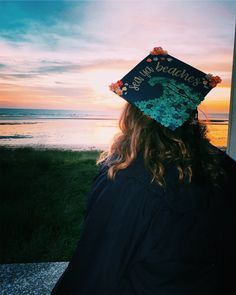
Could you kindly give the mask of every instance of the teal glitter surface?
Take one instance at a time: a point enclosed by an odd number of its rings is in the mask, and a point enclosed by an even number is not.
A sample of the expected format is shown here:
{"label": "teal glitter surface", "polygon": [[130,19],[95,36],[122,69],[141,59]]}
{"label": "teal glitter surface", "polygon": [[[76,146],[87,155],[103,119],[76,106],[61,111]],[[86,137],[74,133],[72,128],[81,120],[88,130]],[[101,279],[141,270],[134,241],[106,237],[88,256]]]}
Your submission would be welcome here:
{"label": "teal glitter surface", "polygon": [[154,87],[158,84],[162,85],[163,92],[162,95],[156,98],[152,99],[143,100],[134,102],[135,105],[148,116],[154,119],[166,127],[169,127],[172,131],[179,127],[189,118],[191,113],[197,108],[200,102],[204,99],[201,93],[195,92],[194,93],[193,89],[183,83],[180,83],[173,79],[162,77],[151,77],[148,82],[150,86]]}

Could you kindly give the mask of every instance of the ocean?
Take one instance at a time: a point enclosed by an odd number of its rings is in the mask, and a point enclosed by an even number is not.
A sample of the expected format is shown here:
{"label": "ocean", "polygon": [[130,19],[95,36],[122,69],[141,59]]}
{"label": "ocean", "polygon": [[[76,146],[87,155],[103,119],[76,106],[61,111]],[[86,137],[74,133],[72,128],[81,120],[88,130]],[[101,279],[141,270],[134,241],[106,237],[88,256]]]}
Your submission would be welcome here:
{"label": "ocean", "polygon": [[[114,112],[106,112],[96,111],[62,110],[36,109],[26,109],[0,108],[0,146],[14,147],[31,146],[37,148],[51,148],[71,150],[104,150],[108,148],[112,141],[115,134],[119,132],[118,123],[119,114]],[[208,113],[208,136],[213,145],[224,149],[227,144],[228,120],[228,113]],[[207,119],[200,112],[200,119]]]}

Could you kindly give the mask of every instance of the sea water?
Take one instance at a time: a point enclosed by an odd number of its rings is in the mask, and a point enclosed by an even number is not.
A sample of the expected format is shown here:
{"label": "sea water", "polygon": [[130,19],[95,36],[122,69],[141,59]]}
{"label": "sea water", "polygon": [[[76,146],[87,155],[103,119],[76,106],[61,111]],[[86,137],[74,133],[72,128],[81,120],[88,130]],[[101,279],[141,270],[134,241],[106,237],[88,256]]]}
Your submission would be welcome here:
{"label": "sea water", "polygon": [[[0,108],[0,146],[8,146],[12,147],[27,146],[31,146],[37,148],[51,148],[77,150],[92,150],[96,149],[103,150],[107,149],[112,142],[114,135],[119,132],[118,121],[119,115],[118,113],[91,111],[88,112],[76,110],[58,110],[36,109],[20,109]],[[228,113],[208,113],[208,136],[213,145],[225,149],[227,144],[228,120]],[[201,114],[199,119],[205,119]]]}

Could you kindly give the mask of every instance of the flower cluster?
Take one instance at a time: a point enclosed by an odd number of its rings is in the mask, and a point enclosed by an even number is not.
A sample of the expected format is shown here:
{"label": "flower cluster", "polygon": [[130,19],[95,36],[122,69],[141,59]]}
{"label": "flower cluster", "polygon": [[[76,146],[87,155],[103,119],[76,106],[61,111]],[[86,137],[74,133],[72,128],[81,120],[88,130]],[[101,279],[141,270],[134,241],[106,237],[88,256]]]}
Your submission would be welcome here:
{"label": "flower cluster", "polygon": [[123,88],[122,85],[123,87],[123,82],[120,80],[119,80],[115,83],[113,83],[109,85],[109,88],[110,90],[115,92],[116,94],[121,95],[124,93],[122,92],[127,90],[127,87],[124,86]]}
{"label": "flower cluster", "polygon": [[216,85],[222,81],[220,77],[218,76],[213,76],[212,74],[208,74],[204,77],[206,78],[202,78],[203,80],[204,87],[205,87],[209,86],[213,88],[217,86]]}
{"label": "flower cluster", "polygon": [[150,54],[155,55],[160,55],[160,54],[164,55],[168,54],[167,51],[162,49],[162,47],[154,47],[152,51],[151,50]]}

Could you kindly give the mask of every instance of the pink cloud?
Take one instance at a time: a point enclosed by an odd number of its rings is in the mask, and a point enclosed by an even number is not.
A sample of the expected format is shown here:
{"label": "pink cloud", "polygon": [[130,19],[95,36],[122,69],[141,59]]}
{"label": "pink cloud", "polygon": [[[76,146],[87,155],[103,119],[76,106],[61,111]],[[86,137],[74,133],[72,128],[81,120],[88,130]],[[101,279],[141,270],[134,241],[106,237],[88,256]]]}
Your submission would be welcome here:
{"label": "pink cloud", "polygon": [[[10,42],[0,37],[0,60],[6,67],[1,69],[0,82],[4,85],[5,96],[8,88],[8,101],[10,105],[31,104],[29,106],[44,105],[56,106],[60,104],[67,108],[80,104],[87,107],[97,107],[97,102],[101,100],[101,107],[107,108],[113,101],[113,94],[108,91],[98,92],[98,87],[93,88],[92,81],[102,72],[104,76],[99,82],[104,84],[104,90],[108,83],[120,75],[127,72],[149,53],[154,46],[161,46],[174,56],[204,71],[220,75],[224,78],[222,86],[230,87],[234,25],[234,5],[215,2],[190,2],[168,1],[101,1],[90,1],[87,6],[84,19],[82,24],[77,23],[75,7],[71,15],[73,22],[73,37],[69,34],[71,27],[63,19],[50,28],[37,27],[34,23],[30,23],[25,42]],[[57,43],[57,50],[52,50],[45,41],[53,37]],[[68,35],[63,36],[58,34],[61,29],[68,30]],[[12,88],[6,87],[8,81],[14,81]],[[4,98],[0,91],[0,107]],[[21,90],[17,95],[15,89]],[[81,34],[88,38],[80,38]],[[77,32],[79,38],[74,38]],[[58,70],[61,62],[61,67],[61,71]]]}

